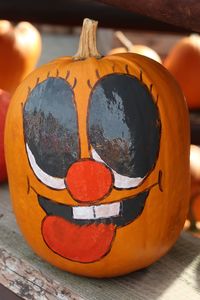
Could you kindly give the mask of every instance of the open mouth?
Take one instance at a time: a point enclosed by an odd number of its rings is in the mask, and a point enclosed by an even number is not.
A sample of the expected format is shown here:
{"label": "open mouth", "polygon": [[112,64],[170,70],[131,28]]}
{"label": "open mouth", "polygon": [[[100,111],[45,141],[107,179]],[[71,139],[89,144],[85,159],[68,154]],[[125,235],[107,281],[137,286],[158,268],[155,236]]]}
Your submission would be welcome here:
{"label": "open mouth", "polygon": [[45,211],[46,216],[43,220],[41,229],[44,241],[50,249],[60,256],[76,262],[87,263],[98,261],[103,257],[108,254],[112,246],[113,241],[115,237],[117,228],[126,225],[130,223],[140,216],[144,208],[150,189],[135,196],[115,202],[97,205],[85,206],[71,206],[55,202],[40,195],[38,195],[38,201],[41,207]]}
{"label": "open mouth", "polygon": [[131,222],[135,219],[141,214],[143,210],[145,205],[146,199],[149,193],[149,189],[135,196],[116,202],[109,203],[105,204],[85,206],[71,206],[55,202],[42,196],[38,195],[38,200],[40,205],[48,216],[57,216],[74,223],[78,225],[88,225],[93,223],[100,224],[98,223],[107,224],[112,224],[118,226],[124,226]]}

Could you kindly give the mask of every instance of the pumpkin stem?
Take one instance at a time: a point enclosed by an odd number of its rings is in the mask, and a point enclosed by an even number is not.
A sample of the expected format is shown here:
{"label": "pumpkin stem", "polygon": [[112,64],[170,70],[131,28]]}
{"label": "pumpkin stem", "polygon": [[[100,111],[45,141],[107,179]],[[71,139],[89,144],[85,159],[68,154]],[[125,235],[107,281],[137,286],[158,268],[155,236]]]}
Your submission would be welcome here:
{"label": "pumpkin stem", "polygon": [[79,47],[77,52],[73,57],[74,60],[82,60],[86,59],[90,57],[100,58],[102,57],[98,51],[96,45],[96,34],[98,22],[87,18],[85,18],[83,22],[82,30],[79,43]]}
{"label": "pumpkin stem", "polygon": [[123,32],[119,31],[117,31],[116,30],[115,35],[122,44],[126,47],[128,51],[131,51],[131,49],[133,46],[132,42],[125,36]]}

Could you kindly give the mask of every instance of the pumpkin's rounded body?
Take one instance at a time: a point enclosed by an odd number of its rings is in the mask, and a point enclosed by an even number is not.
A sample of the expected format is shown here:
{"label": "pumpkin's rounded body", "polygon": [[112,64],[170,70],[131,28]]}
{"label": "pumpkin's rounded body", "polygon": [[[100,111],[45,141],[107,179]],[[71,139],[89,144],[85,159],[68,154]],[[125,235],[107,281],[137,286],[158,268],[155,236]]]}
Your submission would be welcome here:
{"label": "pumpkin's rounded body", "polygon": [[191,36],[180,39],[171,50],[166,58],[164,62],[164,66],[168,69],[175,78],[180,85],[186,98],[187,103],[190,109],[200,108],[200,91],[199,87],[200,67],[200,36],[196,34],[191,35]]}
{"label": "pumpkin's rounded body", "polygon": [[27,22],[21,22],[14,28],[9,21],[5,20],[0,20],[0,71],[0,87],[5,90],[12,94],[21,81],[33,70],[40,56],[41,52],[41,43],[42,45],[40,34],[34,26]]}
{"label": "pumpkin's rounded body", "polygon": [[100,59],[92,58],[76,61],[69,57],[61,58],[41,67],[29,75],[17,89],[9,109],[6,128],[6,156],[12,202],[18,223],[27,242],[37,254],[50,263],[62,269],[81,275],[95,277],[108,277],[121,275],[150,265],[166,253],[177,240],[187,215],[189,198],[189,125],[187,108],[180,90],[173,78],[160,64],[142,56],[130,53],[108,56]]}

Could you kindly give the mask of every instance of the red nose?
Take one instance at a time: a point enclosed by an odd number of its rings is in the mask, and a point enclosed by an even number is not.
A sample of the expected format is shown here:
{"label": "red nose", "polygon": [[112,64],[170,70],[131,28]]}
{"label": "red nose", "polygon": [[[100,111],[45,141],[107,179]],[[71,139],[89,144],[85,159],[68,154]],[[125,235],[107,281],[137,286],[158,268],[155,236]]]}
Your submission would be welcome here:
{"label": "red nose", "polygon": [[112,186],[113,180],[111,171],[103,164],[89,159],[85,160],[79,161],[71,165],[69,169],[66,177],[66,181],[67,187],[73,198],[78,201],[85,202],[90,202],[97,201],[103,198],[107,194],[108,194]]}

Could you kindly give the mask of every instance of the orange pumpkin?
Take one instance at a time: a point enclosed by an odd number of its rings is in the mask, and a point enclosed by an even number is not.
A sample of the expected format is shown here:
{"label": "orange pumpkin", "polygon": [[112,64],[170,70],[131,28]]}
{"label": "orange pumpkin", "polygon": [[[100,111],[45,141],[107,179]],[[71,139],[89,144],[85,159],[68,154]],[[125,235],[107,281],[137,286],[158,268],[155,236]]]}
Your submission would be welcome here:
{"label": "orange pumpkin", "polygon": [[26,75],[32,71],[36,64],[40,56],[41,52],[41,39],[40,35],[38,31],[34,26],[27,22],[20,22],[15,28],[8,20],[0,20],[0,87],[8,92],[13,93],[16,88]]}
{"label": "orange pumpkin", "polygon": [[134,45],[121,31],[117,31],[115,34],[116,36],[121,42],[124,46],[125,47],[121,47],[115,48],[109,51],[108,54],[109,55],[120,53],[124,53],[128,52],[140,54],[144,56],[148,57],[160,63],[162,63],[161,59],[157,52],[151,48],[145,45],[139,44]]}
{"label": "orange pumpkin", "polygon": [[186,97],[186,100],[190,109],[200,108],[200,91],[199,87],[200,69],[200,36],[196,34],[193,34],[188,37],[185,37],[179,40],[171,50],[166,58],[164,62],[164,66],[169,70],[176,79],[180,85]]}
{"label": "orange pumpkin", "polygon": [[6,157],[11,195],[16,218],[25,238],[34,251],[45,260],[62,269],[81,275],[97,277],[107,277],[121,275],[147,266],[154,262],[167,252],[176,241],[183,226],[188,211],[189,193],[189,130],[188,111],[181,92],[175,81],[162,65],[143,56],[130,53],[101,57],[97,51],[95,33],[97,22],[85,19],[78,52],[74,57],[59,58],[39,68],[30,74],[17,89],[10,105],[6,125]]}
{"label": "orange pumpkin", "polygon": [[189,219],[191,223],[195,224],[196,221],[200,221],[200,147],[196,145],[191,145],[190,148],[190,164],[191,182],[190,201]]}
{"label": "orange pumpkin", "polygon": [[0,89],[0,183],[6,180],[7,178],[6,165],[5,161],[4,148],[4,132],[6,116],[9,104],[11,98],[9,93]]}

